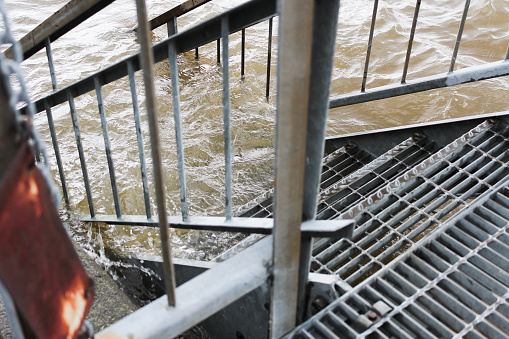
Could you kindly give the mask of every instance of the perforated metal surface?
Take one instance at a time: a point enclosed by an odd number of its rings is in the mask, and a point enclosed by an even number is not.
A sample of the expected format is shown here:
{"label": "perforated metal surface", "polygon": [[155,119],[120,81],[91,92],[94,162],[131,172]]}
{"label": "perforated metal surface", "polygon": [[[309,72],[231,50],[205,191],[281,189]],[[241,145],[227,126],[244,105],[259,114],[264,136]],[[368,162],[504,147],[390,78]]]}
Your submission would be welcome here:
{"label": "perforated metal surface", "polygon": [[[507,182],[493,193],[493,187],[473,204],[432,235],[426,238],[383,270],[357,287],[347,292],[323,311],[292,333],[291,337],[314,338],[356,338],[360,337],[403,338],[505,338],[509,336],[509,242],[509,190]],[[381,317],[380,310],[386,314]]]}
{"label": "perforated metal surface", "polygon": [[354,218],[357,224],[352,240],[321,239],[314,244],[312,270],[318,273],[337,274],[349,284],[354,287],[375,272],[381,269],[432,231],[441,226],[451,217],[474,202],[476,197],[509,175],[507,142],[507,131],[491,122],[485,122],[442,149],[435,151],[433,143],[420,136],[406,141],[373,162],[370,167],[362,170],[366,174],[352,182],[347,183],[322,204],[321,218]]}

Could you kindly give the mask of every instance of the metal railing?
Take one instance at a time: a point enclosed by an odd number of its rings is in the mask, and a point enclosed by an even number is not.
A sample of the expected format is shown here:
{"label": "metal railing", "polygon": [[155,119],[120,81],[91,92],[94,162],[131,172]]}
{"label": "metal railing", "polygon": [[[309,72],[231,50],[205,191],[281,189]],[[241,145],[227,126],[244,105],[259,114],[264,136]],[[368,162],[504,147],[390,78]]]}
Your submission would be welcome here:
{"label": "metal railing", "polygon": [[415,9],[409,37],[401,81],[397,84],[382,86],[371,89],[366,88],[372,47],[379,0],[374,0],[373,5],[373,10],[361,86],[360,92],[354,93],[350,93],[331,97],[329,108],[335,108],[383,99],[435,89],[447,87],[509,75],[509,45],[506,55],[501,57],[501,61],[486,64],[478,66],[467,67],[457,71],[454,70],[470,5],[470,0],[466,0],[457,35],[448,71],[447,73],[439,74],[412,80],[408,80],[407,76],[420,8],[421,0],[416,1]]}
{"label": "metal railing", "polygon": [[[503,61],[453,71],[469,5],[467,0],[448,74],[407,81],[407,73],[421,0],[417,1],[401,83],[368,90],[366,86],[378,1],[374,2],[373,15],[362,83],[361,92],[329,98],[332,58],[334,52],[339,1],[290,4],[283,1],[280,20],[278,111],[277,172],[275,203],[275,221],[249,220],[245,218],[233,218],[231,194],[231,155],[228,35],[242,31],[245,38],[245,29],[255,24],[272,19],[277,13],[275,0],[253,0],[182,32],[176,30],[175,17],[169,19],[169,38],[152,47],[154,63],[169,61],[170,66],[180,187],[181,217],[166,217],[165,210],[158,210],[158,217],[151,212],[143,142],[134,76],[141,68],[140,55],[136,54],[112,65],[65,88],[57,89],[55,80],[55,92],[35,102],[37,112],[46,111],[66,203],[70,203],[50,109],[60,104],[68,102],[72,119],[90,214],[84,221],[100,221],[112,224],[158,226],[166,227],[167,223],[177,228],[184,228],[267,234],[275,231],[272,240],[263,241],[217,269],[211,269],[205,277],[198,278],[181,289],[166,286],[170,305],[203,287],[203,280],[219,281],[229,269],[244,268],[242,276],[229,277],[234,281],[220,283],[218,288],[211,291],[200,291],[194,298],[201,297],[205,303],[194,319],[180,323],[184,316],[198,310],[190,306],[192,301],[183,301],[184,308],[167,308],[165,302],[159,300],[116,325],[108,333],[136,333],[147,330],[148,325],[153,335],[170,328],[175,335],[274,277],[274,286],[272,302],[272,337],[280,337],[292,329],[305,312],[297,308],[305,304],[304,288],[310,268],[311,256],[311,237],[345,237],[351,234],[352,222],[315,222],[328,109],[496,77],[509,75],[509,50]],[[189,217],[188,213],[182,130],[180,119],[177,55],[222,39],[224,140],[225,144],[225,217]],[[123,215],[120,205],[102,94],[103,86],[125,77],[129,79],[140,156],[146,216]],[[74,99],[91,91],[96,91],[116,215],[97,215],[93,202]],[[153,151],[152,158],[157,164],[157,142],[151,142]],[[225,295],[229,289],[234,292],[215,303],[216,293]],[[133,319],[147,321],[144,326],[134,324]],[[144,73],[148,71],[152,62],[145,61]],[[303,31],[294,32],[296,25],[304,27]],[[171,272],[171,263],[165,262],[165,268]],[[293,76],[306,79],[305,82],[296,81]],[[269,34],[269,68],[271,38]],[[170,252],[166,250],[164,257],[170,257]],[[154,94],[148,93],[147,98],[154,98]],[[162,189],[162,184],[155,180],[157,186]],[[151,136],[156,135],[151,126]],[[171,281],[171,273],[165,279]],[[293,260],[284,261],[285,256]]]}

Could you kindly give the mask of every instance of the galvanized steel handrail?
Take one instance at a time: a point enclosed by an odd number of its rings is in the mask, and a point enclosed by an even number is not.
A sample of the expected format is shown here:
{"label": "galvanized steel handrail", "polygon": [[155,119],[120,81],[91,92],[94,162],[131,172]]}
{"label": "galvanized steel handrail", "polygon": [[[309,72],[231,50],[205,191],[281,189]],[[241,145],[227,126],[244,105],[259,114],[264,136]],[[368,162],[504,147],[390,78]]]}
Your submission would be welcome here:
{"label": "galvanized steel handrail", "polygon": [[[24,60],[29,58],[40,50],[48,46],[49,42],[53,42],[95,14],[103,9],[115,0],[71,0],[65,5],[34,29],[19,40],[22,49]],[[9,48],[5,53],[9,57],[12,52]],[[53,67],[51,62],[50,67]],[[47,51],[48,54],[52,53]]]}

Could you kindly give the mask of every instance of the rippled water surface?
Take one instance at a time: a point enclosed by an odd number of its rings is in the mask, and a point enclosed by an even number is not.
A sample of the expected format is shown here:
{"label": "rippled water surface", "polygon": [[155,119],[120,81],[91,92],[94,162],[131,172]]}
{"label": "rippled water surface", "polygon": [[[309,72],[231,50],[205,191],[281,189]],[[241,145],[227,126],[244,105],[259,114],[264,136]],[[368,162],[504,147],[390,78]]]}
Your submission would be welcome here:
{"label": "rippled water surface", "polygon": [[[240,81],[240,32],[230,36],[230,77],[232,120],[233,204],[238,207],[272,187],[274,150],[276,49],[273,45],[271,98],[265,101],[268,21],[246,29],[246,81]],[[178,61],[189,205],[191,215],[224,216],[224,163],[221,66],[216,63],[216,44],[200,47],[200,58],[195,60],[194,51],[180,55]],[[507,91],[509,82],[508,77],[331,110],[327,130],[328,136],[435,120],[508,110]],[[133,0],[117,0],[104,10],[52,44],[59,88],[66,86],[138,51],[137,39],[132,30],[136,25],[135,5]],[[103,92],[122,209],[123,214],[145,214],[131,98],[127,79],[122,79],[104,87]],[[420,14],[407,80],[447,72],[464,5],[464,0],[422,1]],[[379,6],[367,84],[367,88],[400,82],[415,1],[381,0]],[[505,57],[509,40],[509,3],[504,0],[472,0],[455,69],[501,60]],[[343,0],[341,4],[331,95],[336,95],[360,90],[373,3],[366,0]],[[115,214],[95,92],[75,98],[95,206],[98,214]],[[158,105],[168,209],[172,215],[180,215],[180,203],[169,67],[166,61],[155,66]],[[88,214],[88,208],[68,106],[64,104],[53,109],[54,118],[73,209],[78,216]],[[157,253],[158,236],[155,229],[101,226],[101,233],[89,226],[76,226],[75,231],[85,242],[91,239],[97,248],[102,241],[130,252]],[[182,231],[176,230],[173,235],[176,255],[201,259],[215,257],[231,240],[227,234]],[[17,39],[21,37],[67,2],[60,0],[44,0],[24,1],[14,0],[7,3]],[[52,91],[45,52],[41,51],[22,64],[32,98],[39,99]],[[179,30],[183,30],[243,1],[213,1],[178,19]],[[140,103],[146,155],[149,154],[148,126],[145,117],[141,76],[137,74],[138,98]],[[153,17],[180,3],[176,1],[148,0],[149,16]],[[40,113],[36,122],[47,143],[51,145],[46,116]],[[166,28],[155,30],[151,41],[156,43],[166,38]],[[53,160],[54,181],[59,182],[56,164]],[[277,22],[276,18],[273,44],[277,40]]]}

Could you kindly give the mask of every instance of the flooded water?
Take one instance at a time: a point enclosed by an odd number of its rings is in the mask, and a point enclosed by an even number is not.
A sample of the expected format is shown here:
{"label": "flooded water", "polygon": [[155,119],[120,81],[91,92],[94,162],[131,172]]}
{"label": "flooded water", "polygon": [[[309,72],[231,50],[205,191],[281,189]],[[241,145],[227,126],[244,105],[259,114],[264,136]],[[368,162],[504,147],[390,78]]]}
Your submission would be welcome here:
{"label": "flooded water", "polygon": [[[235,209],[273,186],[275,95],[277,23],[275,19],[270,100],[265,99],[268,21],[246,29],[246,78],[240,82],[240,32],[230,36],[230,77],[232,121],[233,202]],[[200,58],[195,60],[194,51],[179,56],[178,63],[190,215],[224,216],[224,159],[221,67],[216,62],[216,43],[199,48]],[[330,110],[327,132],[328,136],[464,116],[509,110],[507,91],[509,84],[507,77],[493,80]],[[59,88],[66,86],[138,51],[136,36],[131,30],[137,25],[134,0],[117,0],[103,11],[52,44]],[[103,89],[109,131],[123,214],[145,214],[131,98],[127,79],[121,79]],[[463,0],[429,0],[422,3],[407,80],[448,71],[464,4]],[[367,88],[400,82],[415,1],[380,1],[375,31]],[[504,59],[509,42],[509,3],[504,0],[472,0],[455,69]],[[373,3],[366,0],[343,0],[341,4],[331,95],[336,95],[360,90]],[[98,214],[115,214],[95,92],[75,98],[95,206]],[[180,215],[180,203],[169,67],[166,61],[156,65],[156,83],[164,168],[169,214]],[[106,226],[85,226],[75,223],[74,232],[84,242],[99,250],[103,245],[121,248],[128,252],[157,253],[159,239],[155,229]],[[64,104],[53,109],[53,113],[73,209],[77,217],[89,213],[68,105]],[[228,234],[177,230],[173,234],[175,256],[203,259],[212,258],[233,241]],[[17,39],[21,37],[66,3],[66,0],[13,1],[7,3]],[[22,64],[32,99],[39,99],[52,91],[45,52],[41,51]],[[213,1],[178,19],[179,31],[243,2],[234,0]],[[145,117],[141,76],[136,74],[146,154],[149,155],[148,125]],[[151,18],[183,1],[147,1]],[[39,114],[36,123],[49,147],[51,143],[45,114]],[[154,31],[152,42],[162,41],[167,35],[165,27]],[[56,164],[53,160],[54,181],[59,182]],[[152,206],[154,202],[153,186],[150,181]]]}

